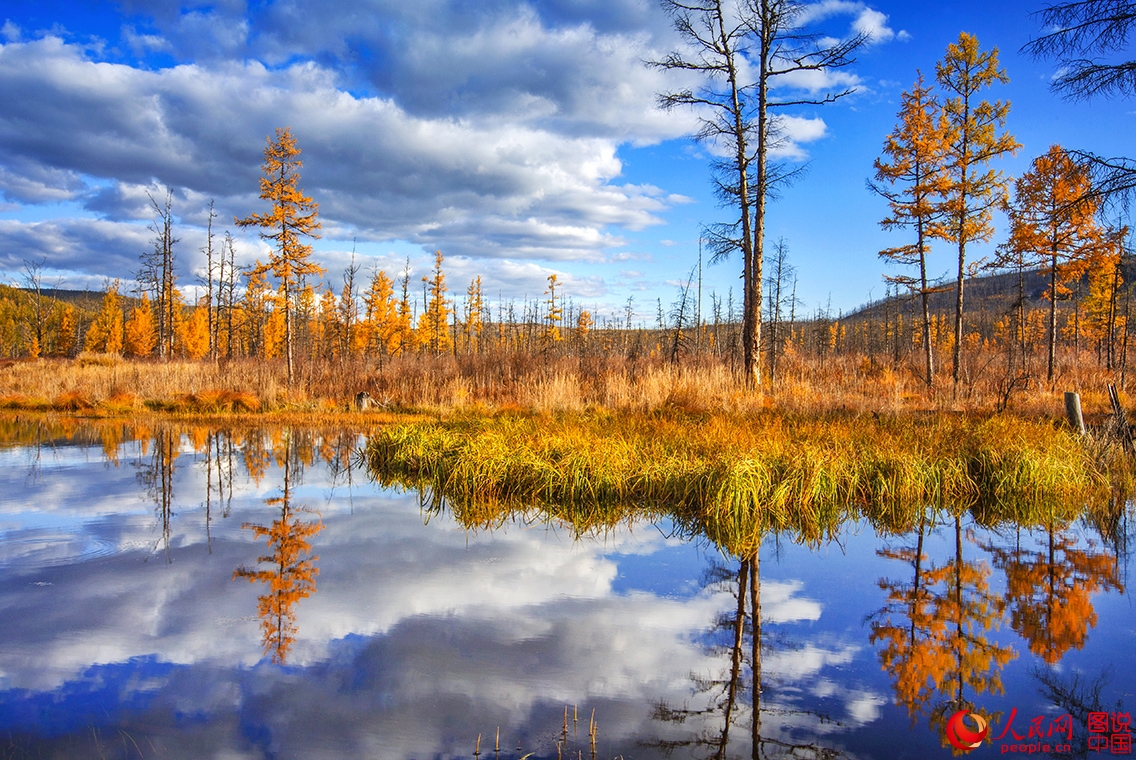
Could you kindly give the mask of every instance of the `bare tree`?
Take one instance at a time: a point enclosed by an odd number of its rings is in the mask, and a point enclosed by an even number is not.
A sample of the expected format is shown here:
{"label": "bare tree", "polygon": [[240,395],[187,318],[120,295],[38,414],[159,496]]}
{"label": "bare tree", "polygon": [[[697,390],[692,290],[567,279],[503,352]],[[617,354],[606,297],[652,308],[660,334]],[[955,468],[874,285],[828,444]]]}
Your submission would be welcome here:
{"label": "bare tree", "polygon": [[206,246],[201,250],[206,254],[207,264],[206,278],[207,282],[207,314],[208,322],[207,327],[210,348],[209,352],[210,358],[216,360],[217,356],[217,320],[215,316],[218,298],[214,298],[214,273],[215,269],[213,251],[213,239],[212,224],[217,215],[214,210],[214,200],[211,199],[208,212]]}
{"label": "bare tree", "polygon": [[1129,96],[1136,92],[1136,61],[1117,60],[1115,54],[1127,49],[1129,35],[1136,26],[1136,3],[1129,0],[1077,0],[1051,5],[1033,14],[1048,31],[1023,46],[1023,50],[1034,57],[1056,59],[1062,68],[1051,84],[1052,89],[1063,97],[1076,100],[1085,100],[1095,96]]}
{"label": "bare tree", "polygon": [[[695,137],[720,148],[728,157],[714,162],[717,186],[724,205],[737,210],[738,220],[710,229],[708,239],[716,261],[740,249],[743,261],[743,349],[745,383],[750,388],[760,385],[761,294],[766,199],[775,185],[792,175],[769,165],[769,152],[784,138],[770,109],[829,103],[852,92],[852,88],[819,97],[774,99],[770,91],[777,77],[828,70],[852,64],[851,53],[868,39],[864,33],[838,42],[802,31],[807,5],[793,0],[741,0],[737,3],[720,0],[660,0],[690,52],[674,52],[651,65],[661,69],[693,72],[704,80],[698,88],[660,94],[658,103],[667,109],[685,105],[697,110],[700,127]],[[757,79],[751,83],[741,79],[746,72],[754,71]]]}
{"label": "bare tree", "polygon": [[766,310],[770,333],[769,338],[769,380],[772,385],[776,380],[776,371],[778,358],[784,338],[781,329],[784,319],[784,311],[786,307],[791,307],[790,298],[787,292],[789,279],[795,275],[795,267],[788,263],[788,242],[782,237],[777,240],[772,253],[771,272],[764,282],[768,292],[768,304]]}
{"label": "bare tree", "polygon": [[37,261],[24,259],[24,273],[22,277],[24,284],[24,289],[32,295],[32,315],[33,321],[32,328],[39,352],[46,352],[47,348],[45,344],[45,327],[49,316],[48,311],[50,307],[47,298],[43,292],[43,270],[46,260],[43,256]]}
{"label": "bare tree", "polygon": [[172,190],[167,188],[164,201],[160,204],[152,195],[146,193],[157,216],[148,228],[155,234],[152,250],[141,255],[141,266],[137,279],[142,290],[152,292],[154,305],[158,318],[158,349],[160,357],[168,357],[172,354],[174,337],[175,281],[173,247],[179,240],[172,235]]}
{"label": "bare tree", "polygon": [[[1095,97],[1130,97],[1136,94],[1136,61],[1122,59],[1132,32],[1136,27],[1136,3],[1129,0],[1075,0],[1051,5],[1033,14],[1047,31],[1023,46],[1022,50],[1036,58],[1054,60],[1060,68],[1051,85],[1052,89],[1063,98],[1080,102]],[[1127,206],[1136,187],[1136,161],[1122,157],[1105,158],[1087,151],[1070,150],[1070,155],[1089,167],[1093,175],[1093,195]]]}

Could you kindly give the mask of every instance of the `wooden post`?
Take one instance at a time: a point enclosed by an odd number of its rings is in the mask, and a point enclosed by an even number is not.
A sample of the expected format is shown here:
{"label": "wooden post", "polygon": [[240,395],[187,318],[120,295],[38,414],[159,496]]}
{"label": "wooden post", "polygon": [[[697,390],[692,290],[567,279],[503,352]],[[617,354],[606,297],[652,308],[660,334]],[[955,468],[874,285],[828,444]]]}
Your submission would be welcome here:
{"label": "wooden post", "polygon": [[1083,435],[1086,431],[1083,419],[1079,394],[1075,392],[1064,392],[1066,414],[1069,424],[1078,434]]}
{"label": "wooden post", "polygon": [[1115,420],[1116,431],[1126,452],[1131,453],[1134,451],[1134,443],[1132,430],[1127,420],[1126,415],[1118,397],[1118,393],[1114,384],[1110,383],[1107,386]]}

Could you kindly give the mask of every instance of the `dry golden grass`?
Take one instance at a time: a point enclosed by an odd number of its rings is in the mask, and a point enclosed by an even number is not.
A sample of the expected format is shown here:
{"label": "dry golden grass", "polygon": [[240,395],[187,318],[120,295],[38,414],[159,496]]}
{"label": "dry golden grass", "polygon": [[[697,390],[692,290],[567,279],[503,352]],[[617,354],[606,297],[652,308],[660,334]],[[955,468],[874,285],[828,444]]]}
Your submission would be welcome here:
{"label": "dry golden grass", "polygon": [[522,410],[549,413],[597,409],[646,413],[662,410],[750,415],[771,408],[787,413],[821,414],[834,411],[884,414],[919,413],[988,413],[1002,408],[1019,416],[1054,418],[1063,415],[1063,393],[1068,390],[1079,390],[1088,422],[1100,421],[1109,411],[1106,385],[1119,377],[1100,368],[1094,357],[1064,357],[1054,384],[1031,378],[1010,386],[1003,361],[995,352],[968,357],[969,382],[955,389],[944,372],[931,390],[919,378],[917,356],[899,363],[860,354],[812,356],[791,353],[779,359],[777,380],[754,393],[741,386],[737,364],[708,355],[687,357],[675,365],[646,354],[632,360],[621,354],[580,356],[546,353],[493,352],[479,355],[451,356],[411,355],[394,359],[300,362],[297,382],[289,387],[280,360],[189,361],[126,360],[112,356],[84,354],[75,359],[42,359],[13,362],[0,366],[0,408],[57,411],[89,415],[124,415],[147,409],[183,414],[266,413],[336,413],[347,410],[355,394],[366,389],[377,402],[377,411],[445,414],[454,411]]}

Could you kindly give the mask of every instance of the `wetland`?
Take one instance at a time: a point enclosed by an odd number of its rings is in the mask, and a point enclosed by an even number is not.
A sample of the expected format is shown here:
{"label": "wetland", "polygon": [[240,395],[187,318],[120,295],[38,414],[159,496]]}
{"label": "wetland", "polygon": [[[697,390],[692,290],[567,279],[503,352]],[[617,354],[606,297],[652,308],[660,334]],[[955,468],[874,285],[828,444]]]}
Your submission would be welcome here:
{"label": "wetland", "polygon": [[[1004,738],[1070,716],[1071,756],[1088,753],[1087,712],[1128,713],[1133,701],[1135,631],[1129,576],[1132,507],[1086,465],[1052,474],[1044,466],[1047,451],[1069,452],[1067,440],[1022,427],[977,432],[936,459],[933,429],[879,437],[874,470],[850,469],[841,452],[858,450],[833,427],[794,426],[796,438],[761,475],[753,451],[774,446],[767,430],[732,431],[730,439],[751,447],[733,459],[715,452],[726,423],[707,418],[687,445],[666,433],[671,421],[559,420],[559,434],[536,434],[532,418],[396,425],[366,435],[328,427],[72,420],[31,416],[4,421],[0,449],[0,748],[4,757],[457,758],[906,757],[948,756],[945,722],[961,708],[989,719],[992,735],[972,757],[1000,755]],[[982,468],[983,434],[1019,442],[1011,466]],[[593,426],[592,460],[572,463],[565,457]],[[923,466],[897,472],[890,449]]]}

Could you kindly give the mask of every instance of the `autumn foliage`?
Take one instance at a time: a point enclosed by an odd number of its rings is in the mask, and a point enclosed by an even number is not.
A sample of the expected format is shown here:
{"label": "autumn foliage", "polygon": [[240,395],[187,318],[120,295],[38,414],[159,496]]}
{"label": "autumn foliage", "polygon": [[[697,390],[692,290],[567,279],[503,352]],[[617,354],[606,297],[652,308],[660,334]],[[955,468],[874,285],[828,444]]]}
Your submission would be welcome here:
{"label": "autumn foliage", "polygon": [[[316,592],[317,556],[311,556],[310,538],[323,530],[323,522],[300,520],[300,512],[291,503],[293,446],[289,437],[282,453],[284,474],[283,492],[281,496],[268,499],[266,504],[279,506],[280,516],[268,526],[246,523],[242,527],[250,529],[257,539],[265,539],[272,553],[258,557],[259,568],[240,567],[232,573],[234,579],[240,578],[265,585],[265,593],[258,597],[258,613],[260,617],[264,653],[271,656],[274,662],[284,663],[296,637],[296,603]],[[250,473],[258,470],[250,465]]]}

